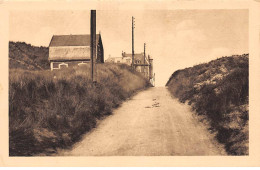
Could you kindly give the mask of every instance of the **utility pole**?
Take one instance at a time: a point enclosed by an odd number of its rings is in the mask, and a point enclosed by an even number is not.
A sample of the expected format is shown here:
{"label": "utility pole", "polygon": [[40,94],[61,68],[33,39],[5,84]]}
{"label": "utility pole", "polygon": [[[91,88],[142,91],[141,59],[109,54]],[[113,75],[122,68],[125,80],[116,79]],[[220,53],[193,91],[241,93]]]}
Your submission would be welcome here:
{"label": "utility pole", "polygon": [[145,61],[146,49],[146,43],[144,43],[144,61]]}
{"label": "utility pole", "polygon": [[96,81],[96,10],[91,10],[91,22],[90,20],[91,24],[90,22],[91,28],[90,27],[91,37],[91,58],[90,56],[91,60],[91,79],[94,84]]}
{"label": "utility pole", "polygon": [[145,72],[145,66],[146,68],[145,63],[145,56],[146,58],[145,53],[146,47],[146,43],[144,43],[144,61],[143,72],[146,77]]}
{"label": "utility pole", "polygon": [[148,70],[149,80],[152,79],[151,70],[150,56],[148,53]]}
{"label": "utility pole", "polygon": [[154,88],[155,86],[155,72],[154,74]]}
{"label": "utility pole", "polygon": [[132,15],[132,69],[134,70],[135,69],[134,62],[134,27],[135,29],[134,25],[135,27],[134,20],[135,19]]}

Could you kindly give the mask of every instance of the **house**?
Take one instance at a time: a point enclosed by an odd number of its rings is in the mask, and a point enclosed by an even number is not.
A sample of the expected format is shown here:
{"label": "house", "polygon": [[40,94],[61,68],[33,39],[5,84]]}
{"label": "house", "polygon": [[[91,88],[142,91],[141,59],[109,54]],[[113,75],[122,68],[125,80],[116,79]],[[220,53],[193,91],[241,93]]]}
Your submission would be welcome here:
{"label": "house", "polygon": [[109,58],[104,62],[113,63],[123,63],[128,65],[131,66],[132,58],[131,56],[131,58],[127,57],[122,57],[124,56],[120,57],[111,57],[109,54]]}
{"label": "house", "polygon": [[[150,80],[153,79],[153,60],[150,56],[150,55],[147,56],[143,53],[139,53],[134,55],[134,66],[135,70],[143,74],[146,78]],[[124,52],[122,52],[122,56],[120,57],[112,57],[110,56],[106,61],[106,62],[115,63],[122,63],[126,64],[130,66],[132,65],[132,54],[128,54]]]}
{"label": "house", "polygon": [[115,63],[124,63],[123,60],[123,58],[121,57],[111,57],[109,54],[109,58],[104,62]]}
{"label": "house", "polygon": [[[53,35],[49,47],[49,58],[51,70],[64,68],[68,67],[72,67],[79,66],[86,63],[90,62],[91,49],[90,48],[90,40],[91,36],[89,35]],[[104,63],[104,51],[102,41],[101,34],[96,34],[96,47],[97,51],[96,56],[96,62],[99,63]]]}

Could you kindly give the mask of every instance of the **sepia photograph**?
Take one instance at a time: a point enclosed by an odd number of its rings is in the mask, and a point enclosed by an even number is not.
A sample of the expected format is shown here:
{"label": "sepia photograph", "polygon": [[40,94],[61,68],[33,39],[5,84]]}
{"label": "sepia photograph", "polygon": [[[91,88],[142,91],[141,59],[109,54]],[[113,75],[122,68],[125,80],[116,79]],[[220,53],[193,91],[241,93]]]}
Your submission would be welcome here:
{"label": "sepia photograph", "polygon": [[251,110],[249,76],[250,61],[253,60],[250,41],[250,8],[204,8],[149,8],[129,8],[111,7],[104,2],[109,7],[83,8],[45,8],[37,10],[30,7],[17,9],[13,8],[8,9],[6,27],[8,31],[8,66],[7,113],[8,155],[10,159],[21,157],[26,159],[35,158],[40,159],[50,157],[54,159],[90,157],[95,158],[120,158],[165,157],[172,158],[184,155],[188,159],[201,157],[240,158],[253,156],[251,150],[251,133],[255,133],[256,127],[252,132],[249,128],[256,109]]}

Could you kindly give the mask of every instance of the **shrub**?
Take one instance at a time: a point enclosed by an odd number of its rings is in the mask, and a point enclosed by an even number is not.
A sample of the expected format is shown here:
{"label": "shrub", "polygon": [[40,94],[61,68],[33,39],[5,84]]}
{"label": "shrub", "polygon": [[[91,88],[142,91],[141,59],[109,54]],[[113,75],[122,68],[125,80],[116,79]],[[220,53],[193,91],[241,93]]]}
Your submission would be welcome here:
{"label": "shrub", "polygon": [[76,69],[70,69],[54,71],[40,71],[10,70],[9,89],[9,156],[29,156],[37,154],[51,154],[56,152],[57,148],[67,148],[72,146],[72,144],[79,140],[82,135],[96,126],[96,120],[104,117],[112,113],[112,109],[120,105],[120,103],[132,95],[135,91],[149,87],[149,82],[137,72],[132,71],[129,67],[124,65],[102,64],[97,64],[98,69],[97,76],[98,80],[96,86],[91,83],[89,72],[90,68],[87,66]]}

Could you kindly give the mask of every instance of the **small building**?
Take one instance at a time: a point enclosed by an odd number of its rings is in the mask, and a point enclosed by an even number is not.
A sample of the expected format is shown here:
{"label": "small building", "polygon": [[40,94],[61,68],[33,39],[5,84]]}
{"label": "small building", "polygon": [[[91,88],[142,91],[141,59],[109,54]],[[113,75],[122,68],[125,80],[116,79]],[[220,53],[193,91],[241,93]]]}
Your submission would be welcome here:
{"label": "small building", "polygon": [[[145,53],[139,53],[134,55],[134,64],[135,70],[143,74],[147,79],[152,80],[153,78],[153,60],[149,55],[147,56],[143,54]],[[122,63],[126,64],[130,66],[132,65],[132,54],[128,54],[124,52],[122,52],[122,57],[112,57],[110,56],[106,61],[106,62],[115,63]]]}
{"label": "small building", "polygon": [[[49,58],[51,70],[64,68],[69,67],[73,67],[78,66],[89,63],[90,61],[91,52],[90,41],[91,36],[89,35],[53,35],[49,47]],[[96,47],[97,51],[96,56],[96,62],[99,63],[104,63],[104,51],[102,41],[101,34],[97,34],[96,37]]]}
{"label": "small building", "polygon": [[113,63],[124,63],[123,58],[121,57],[111,57],[109,54],[109,58],[104,62]]}
{"label": "small building", "polygon": [[113,57],[109,56],[108,60],[107,58],[105,62],[112,63],[123,63],[128,65],[131,66],[132,58],[133,57],[129,58],[131,57],[122,57],[124,56],[120,57]]}

